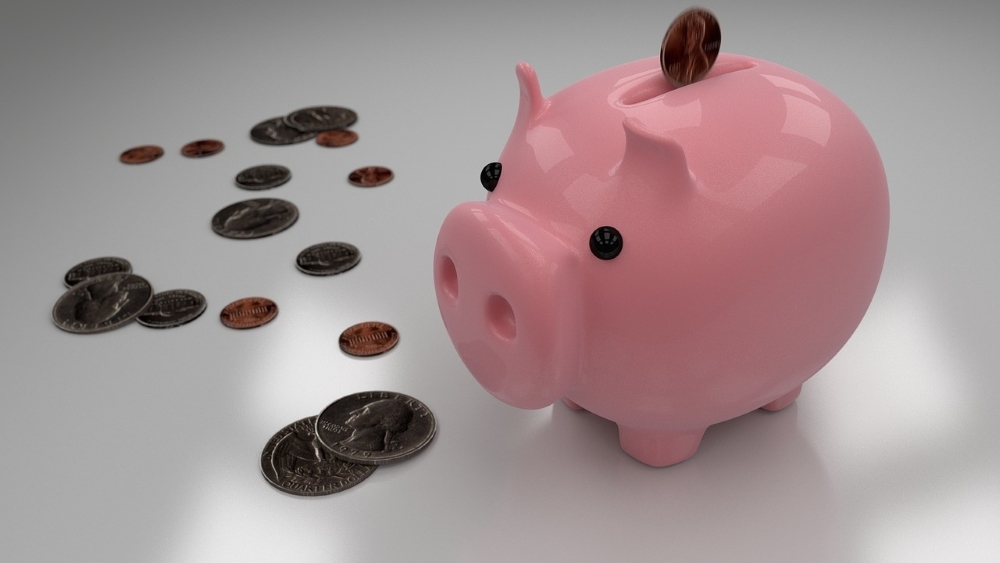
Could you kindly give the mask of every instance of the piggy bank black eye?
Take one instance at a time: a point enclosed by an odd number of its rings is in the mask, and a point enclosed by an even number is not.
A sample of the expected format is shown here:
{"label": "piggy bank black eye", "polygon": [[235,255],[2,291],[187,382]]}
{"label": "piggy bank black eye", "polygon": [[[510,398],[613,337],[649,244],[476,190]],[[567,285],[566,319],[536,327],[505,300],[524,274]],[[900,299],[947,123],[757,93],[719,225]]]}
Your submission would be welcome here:
{"label": "piggy bank black eye", "polygon": [[492,162],[484,167],[481,173],[481,183],[488,191],[492,192],[496,187],[500,178],[502,166],[500,162]]}
{"label": "piggy bank black eye", "polygon": [[619,231],[613,227],[609,226],[603,226],[595,230],[590,238],[590,249],[595,256],[603,260],[609,260],[618,256],[622,249],[623,245],[623,240]]}

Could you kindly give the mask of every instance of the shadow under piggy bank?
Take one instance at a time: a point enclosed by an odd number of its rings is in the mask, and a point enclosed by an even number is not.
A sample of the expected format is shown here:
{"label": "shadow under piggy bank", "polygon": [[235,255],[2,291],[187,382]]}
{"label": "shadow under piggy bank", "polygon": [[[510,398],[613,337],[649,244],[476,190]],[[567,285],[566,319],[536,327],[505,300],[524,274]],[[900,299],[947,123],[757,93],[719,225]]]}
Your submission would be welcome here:
{"label": "shadow under piggy bank", "polygon": [[491,507],[490,533],[470,540],[467,560],[487,561],[550,560],[612,561],[621,559],[695,561],[752,561],[795,560],[817,562],[841,560],[837,538],[837,508],[823,464],[798,428],[796,404],[778,412],[758,411],[709,427],[697,456],[669,468],[652,468],[633,459],[617,447],[618,433],[614,423],[558,403],[552,408],[551,424],[542,424],[520,451],[507,482],[497,484],[505,493],[503,501]]}

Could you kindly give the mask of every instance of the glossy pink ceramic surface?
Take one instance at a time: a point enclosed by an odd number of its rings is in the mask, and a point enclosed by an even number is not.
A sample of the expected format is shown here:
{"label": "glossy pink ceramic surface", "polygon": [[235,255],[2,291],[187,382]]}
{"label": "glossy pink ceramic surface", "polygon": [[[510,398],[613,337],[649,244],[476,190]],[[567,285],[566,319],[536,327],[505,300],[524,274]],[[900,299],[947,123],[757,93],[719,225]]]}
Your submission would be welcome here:
{"label": "glossy pink ceramic surface", "polygon": [[[738,55],[721,54],[706,79],[675,89],[664,79],[656,57],[624,64],[591,76],[546,99],[529,64],[517,65],[521,97],[516,123],[499,160],[503,173],[485,200],[460,204],[444,220],[435,249],[435,284],[442,318],[460,356],[477,380],[495,397],[520,408],[539,408],[560,400],[616,422],[624,451],[654,467],[674,464],[693,455],[707,426],[761,408],[777,410],[793,402],[803,384],[840,350],[861,321],[876,288],[886,251],[889,215],[886,179],[877,149],[863,125],[844,103],[817,82],[777,64]],[[602,225],[619,230],[624,244],[618,257],[604,261],[590,252],[589,236]]]}

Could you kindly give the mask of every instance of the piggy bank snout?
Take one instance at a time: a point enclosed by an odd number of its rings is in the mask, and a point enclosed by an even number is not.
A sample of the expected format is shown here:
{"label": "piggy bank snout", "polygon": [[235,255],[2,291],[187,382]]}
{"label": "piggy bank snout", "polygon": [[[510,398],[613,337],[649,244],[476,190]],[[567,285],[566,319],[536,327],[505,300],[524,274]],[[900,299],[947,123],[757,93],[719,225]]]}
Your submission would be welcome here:
{"label": "piggy bank snout", "polygon": [[523,408],[541,408],[557,400],[572,386],[579,338],[575,331],[579,324],[573,317],[579,309],[578,280],[574,279],[575,257],[560,241],[527,218],[507,209],[481,202],[460,205],[449,214],[441,228],[435,253],[434,277],[438,303],[445,325],[459,355],[474,377],[493,395],[509,404]]}

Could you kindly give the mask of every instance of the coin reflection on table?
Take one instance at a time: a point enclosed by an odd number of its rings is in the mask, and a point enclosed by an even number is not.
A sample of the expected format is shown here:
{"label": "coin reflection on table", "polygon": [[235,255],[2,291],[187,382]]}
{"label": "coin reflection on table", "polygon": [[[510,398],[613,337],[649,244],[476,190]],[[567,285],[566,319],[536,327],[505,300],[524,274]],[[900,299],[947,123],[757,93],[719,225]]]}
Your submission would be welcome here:
{"label": "coin reflection on table", "polygon": [[692,8],[680,14],[670,25],[662,41],[660,56],[661,69],[670,83],[678,87],[690,84],[704,77],[712,67],[718,55],[721,43],[721,31],[717,20],[711,12],[702,8]]}

